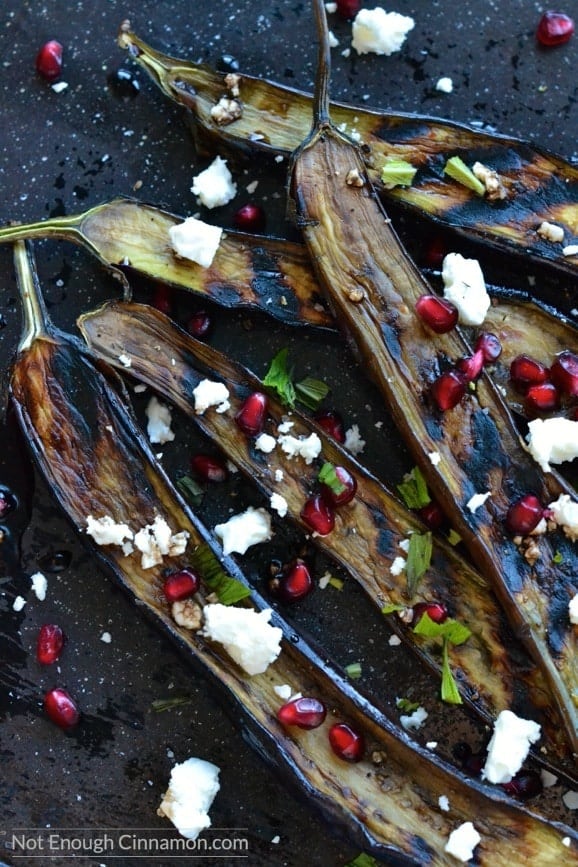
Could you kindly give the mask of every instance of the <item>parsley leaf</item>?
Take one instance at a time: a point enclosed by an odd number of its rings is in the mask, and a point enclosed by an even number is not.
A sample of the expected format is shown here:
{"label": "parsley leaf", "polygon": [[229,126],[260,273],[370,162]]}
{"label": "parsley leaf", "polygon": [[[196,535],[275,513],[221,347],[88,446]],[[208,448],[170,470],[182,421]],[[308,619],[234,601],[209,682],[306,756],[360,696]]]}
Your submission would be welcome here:
{"label": "parsley leaf", "polygon": [[413,533],[409,539],[409,546],[406,566],[405,569],[408,586],[408,591],[410,598],[414,596],[421,578],[429,568],[431,560],[433,544],[431,531],[423,534]]}
{"label": "parsley leaf", "polygon": [[418,509],[428,505],[431,501],[427,488],[427,484],[421,470],[416,465],[411,472],[405,475],[402,483],[396,486],[398,491],[408,509]]}
{"label": "parsley leaf", "polygon": [[346,487],[340,480],[336,473],[334,465],[329,462],[325,462],[322,466],[318,474],[318,478],[319,482],[329,487],[333,494],[337,496],[345,491]]}
{"label": "parsley leaf", "polygon": [[288,368],[288,349],[284,348],[274,357],[263,381],[264,385],[276,391],[279,398],[283,404],[293,407],[296,399],[296,395],[295,388],[292,381],[291,373]]}

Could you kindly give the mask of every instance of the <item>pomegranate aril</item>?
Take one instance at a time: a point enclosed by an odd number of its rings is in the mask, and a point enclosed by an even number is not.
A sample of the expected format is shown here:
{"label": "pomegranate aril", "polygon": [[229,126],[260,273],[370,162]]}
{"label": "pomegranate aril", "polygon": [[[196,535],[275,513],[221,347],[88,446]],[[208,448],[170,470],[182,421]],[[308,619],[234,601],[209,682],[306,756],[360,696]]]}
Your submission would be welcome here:
{"label": "pomegranate aril", "polygon": [[477,350],[473,355],[464,357],[458,360],[456,364],[457,369],[465,378],[467,382],[475,381],[480,375],[482,371],[484,363],[484,355],[482,350]]}
{"label": "pomegranate aril", "polygon": [[325,432],[339,443],[343,444],[345,441],[345,432],[343,420],[337,411],[327,410],[317,413],[314,417],[317,423],[322,427]]}
{"label": "pomegranate aril", "polygon": [[433,294],[427,294],[421,296],[417,301],[415,306],[416,312],[421,320],[433,331],[440,334],[449,332],[457,325],[459,313],[458,310],[452,302]]}
{"label": "pomegranate aril", "polygon": [[537,496],[533,494],[525,494],[510,506],[508,510],[505,523],[508,530],[512,533],[518,535],[526,535],[532,532],[536,527],[543,516],[544,508]]}
{"label": "pomegranate aril", "polygon": [[466,382],[464,376],[458,371],[447,371],[439,376],[434,382],[431,387],[431,394],[438,408],[442,411],[446,411],[455,407],[465,395],[466,387]]}
{"label": "pomegranate aril", "polygon": [[438,530],[445,523],[445,515],[438,503],[432,500],[429,504],[417,510],[417,513],[420,518],[427,527],[432,530]]}
{"label": "pomegranate aril", "polygon": [[470,755],[464,758],[462,765],[464,772],[474,777],[480,776],[485,764],[485,757],[480,753],[471,753]]}
{"label": "pomegranate aril", "polygon": [[297,560],[292,564],[276,578],[276,590],[279,597],[284,601],[289,602],[293,602],[303,598],[313,591],[313,580],[308,566],[303,560]]}
{"label": "pomegranate aril", "polygon": [[238,230],[251,233],[260,232],[264,230],[266,223],[266,216],[263,208],[256,204],[248,203],[240,208],[234,215],[233,220],[234,225]]}
{"label": "pomegranate aril", "polygon": [[173,304],[172,293],[169,287],[162,285],[155,288],[151,301],[152,306],[161,312],[168,316],[171,315],[173,308]]}
{"label": "pomegranate aril", "polygon": [[65,637],[63,631],[58,625],[52,624],[43,624],[38,633],[36,649],[36,658],[39,663],[45,665],[51,664],[58,660],[64,646]]}
{"label": "pomegranate aril", "polygon": [[59,688],[54,688],[45,694],[43,703],[45,712],[52,721],[61,728],[66,729],[72,728],[79,722],[80,716],[80,712],[76,703],[66,690]]}
{"label": "pomegranate aril", "polygon": [[475,351],[482,351],[485,363],[492,363],[498,359],[502,352],[502,346],[498,336],[490,332],[482,332],[478,337],[475,344]]}
{"label": "pomegranate aril", "polygon": [[183,600],[189,598],[196,593],[200,585],[199,577],[192,570],[186,569],[182,569],[167,576],[163,585],[163,591],[166,598],[169,602],[174,602]]}
{"label": "pomegranate aril", "polygon": [[332,509],[319,493],[310,498],[306,501],[301,512],[301,517],[310,529],[318,535],[323,536],[327,535],[334,529],[335,521],[335,516]]}
{"label": "pomegranate aril", "polygon": [[328,734],[331,747],[335,755],[345,761],[352,762],[359,762],[363,757],[365,746],[363,735],[357,732],[347,724],[343,723],[336,723],[330,729]]}
{"label": "pomegranate aril", "polygon": [[536,385],[545,382],[548,378],[548,372],[546,367],[540,362],[525,354],[521,354],[513,359],[510,365],[510,377],[515,387],[524,393],[531,385]]}
{"label": "pomegranate aril", "polygon": [[444,258],[448,251],[446,241],[440,237],[434,237],[429,242],[423,255],[423,264],[428,267],[437,269],[441,268]]}
{"label": "pomegranate aril", "polygon": [[340,16],[346,19],[353,19],[359,11],[361,7],[361,0],[337,0],[337,11]]}
{"label": "pomegranate aril", "polygon": [[345,505],[352,501],[355,496],[357,489],[357,481],[346,468],[337,465],[334,469],[336,477],[343,488],[340,492],[336,492],[329,486],[323,483],[320,486],[322,496],[329,505],[335,508]]}
{"label": "pomegranate aril", "polygon": [[36,70],[46,81],[55,81],[61,74],[63,63],[63,47],[57,40],[50,40],[41,47],[36,58]]}
{"label": "pomegranate aril", "polygon": [[421,602],[415,604],[413,607],[413,615],[411,623],[412,627],[416,625],[424,614],[427,614],[433,622],[440,624],[446,621],[448,617],[447,608],[442,603],[432,602]]}
{"label": "pomegranate aril", "polygon": [[578,396],[578,355],[568,350],[565,350],[557,356],[550,370],[550,376],[553,382],[560,390],[563,394],[571,396]]}
{"label": "pomegranate aril", "polygon": [[266,395],[260,392],[252,392],[243,403],[235,416],[235,420],[239,428],[248,436],[255,436],[261,433],[265,422],[267,411],[267,399]]}
{"label": "pomegranate aril", "polygon": [[16,505],[16,501],[14,496],[9,492],[5,490],[0,490],[0,520],[4,519],[5,516],[15,509]]}
{"label": "pomegranate aril", "polygon": [[191,459],[191,469],[197,480],[204,482],[222,482],[226,480],[228,476],[228,471],[224,462],[220,459],[204,454],[196,454]]}
{"label": "pomegranate aril", "polygon": [[316,698],[306,697],[300,697],[292,700],[283,705],[277,712],[277,718],[284,726],[296,726],[303,729],[310,730],[317,728],[323,723],[326,717],[326,709],[323,703]]}
{"label": "pomegranate aril", "polygon": [[557,388],[553,383],[545,382],[540,384],[529,387],[524,400],[526,410],[529,414],[550,412],[560,407],[560,396]]}
{"label": "pomegranate aril", "polygon": [[502,787],[506,793],[520,800],[526,800],[542,793],[543,789],[543,783],[538,773],[531,771],[521,771],[507,783],[502,784]]}
{"label": "pomegranate aril", "polygon": [[565,14],[552,11],[547,11],[541,17],[537,27],[536,36],[537,40],[545,47],[551,47],[566,43],[570,39],[574,32],[575,27],[573,19]]}
{"label": "pomegranate aril", "polygon": [[211,330],[212,326],[212,319],[207,311],[203,310],[199,310],[190,316],[187,323],[187,329],[189,334],[198,339],[203,339],[207,337]]}

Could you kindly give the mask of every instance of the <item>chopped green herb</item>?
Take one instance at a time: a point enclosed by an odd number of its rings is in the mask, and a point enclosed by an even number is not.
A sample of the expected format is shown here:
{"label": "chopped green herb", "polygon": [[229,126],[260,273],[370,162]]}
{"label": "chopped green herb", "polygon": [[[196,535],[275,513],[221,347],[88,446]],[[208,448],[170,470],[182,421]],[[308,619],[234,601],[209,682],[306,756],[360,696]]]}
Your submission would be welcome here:
{"label": "chopped green herb", "polygon": [[332,575],[329,579],[327,583],[335,589],[339,590],[339,591],[343,590],[344,580]]}
{"label": "chopped green herb", "polygon": [[357,679],[361,677],[362,671],[362,667],[360,662],[356,662],[346,666],[345,669],[346,674],[352,679]]}
{"label": "chopped green herb", "polygon": [[391,189],[397,186],[410,186],[414,179],[417,169],[408,162],[400,158],[391,158],[385,161],[381,174],[381,179],[386,189]]}
{"label": "chopped green herb", "polygon": [[151,705],[151,709],[156,712],[163,712],[178,707],[193,703],[193,696],[176,696],[166,699],[158,699],[153,701]]}
{"label": "chopped green herb", "polygon": [[405,475],[402,483],[397,485],[397,489],[405,504],[410,509],[419,509],[429,504],[431,501],[428,491],[426,481],[420,469],[416,465],[411,472]]}
{"label": "chopped green herb", "polygon": [[443,639],[442,662],[442,671],[441,694],[442,701],[453,704],[462,704],[462,700],[454,677],[450,667],[448,650],[449,640],[446,638]]}
{"label": "chopped green herb", "polygon": [[563,557],[562,553],[560,551],[556,551],[552,559],[553,563],[556,565],[558,565],[562,563],[564,558]]}
{"label": "chopped green herb", "polygon": [[397,709],[404,713],[412,714],[420,706],[419,702],[412,702],[408,699],[404,698],[398,698],[396,701],[396,705]]}
{"label": "chopped green herb", "polygon": [[352,860],[343,867],[378,867],[378,862],[371,856],[365,853],[361,853]]}
{"label": "chopped green herb", "polygon": [[175,482],[189,504],[195,508],[201,505],[203,497],[203,490],[191,476],[187,475],[183,475]]}
{"label": "chopped green herb", "polygon": [[386,615],[404,610],[407,606],[391,603],[387,604],[381,608],[381,613]]}
{"label": "chopped green herb", "polygon": [[447,538],[450,545],[455,546],[462,541],[462,537],[454,530],[450,529]]}
{"label": "chopped green herb", "polygon": [[442,649],[442,672],[441,697],[443,701],[453,704],[461,704],[462,700],[459,694],[458,688],[451,670],[449,662],[449,645],[461,645],[470,637],[471,632],[466,626],[451,618],[441,623],[435,623],[425,612],[413,629],[413,633],[431,638],[441,637],[443,642]]}
{"label": "chopped green herb", "polygon": [[425,534],[414,533],[410,536],[407,560],[405,570],[407,578],[408,588],[408,593],[411,599],[415,593],[421,579],[430,566],[433,546],[432,533],[427,531]]}
{"label": "chopped green herb", "polygon": [[307,377],[295,384],[298,401],[311,410],[316,410],[328,394],[330,390],[326,383],[312,377]]}
{"label": "chopped green herb", "polygon": [[282,403],[293,408],[296,398],[295,388],[293,384],[291,374],[287,366],[288,358],[288,349],[284,348],[274,357],[263,381],[264,385],[276,391],[278,396]]}
{"label": "chopped green herb", "polygon": [[454,156],[448,160],[444,168],[444,173],[448,175],[459,183],[475,192],[478,196],[484,196],[486,190],[482,182],[476,177],[472,171],[459,156]]}
{"label": "chopped green herb", "polygon": [[210,547],[206,543],[198,546],[193,553],[191,559],[191,566],[197,571],[208,588],[218,596],[219,602],[225,605],[231,605],[249,596],[251,591],[244,584],[228,575],[222,568],[218,559]]}
{"label": "chopped green herb", "polygon": [[339,495],[345,491],[346,487],[340,480],[337,475],[335,470],[335,466],[329,462],[325,462],[322,466],[318,474],[318,481],[330,488],[333,494]]}

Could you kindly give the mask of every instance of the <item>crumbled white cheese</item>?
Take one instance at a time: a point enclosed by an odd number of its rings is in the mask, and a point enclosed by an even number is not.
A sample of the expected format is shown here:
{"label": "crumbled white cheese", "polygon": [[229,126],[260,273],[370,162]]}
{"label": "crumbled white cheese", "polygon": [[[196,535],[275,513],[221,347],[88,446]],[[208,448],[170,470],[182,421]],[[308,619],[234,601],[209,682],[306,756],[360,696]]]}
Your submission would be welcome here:
{"label": "crumbled white cheese", "polygon": [[286,701],[289,700],[293,692],[291,686],[287,684],[283,684],[274,686],[274,691],[281,699]]}
{"label": "crumbled white cheese", "polygon": [[445,851],[464,863],[472,859],[474,849],[481,841],[481,837],[471,822],[467,822],[452,831],[445,846]]}
{"label": "crumbled white cheese", "polygon": [[289,432],[294,426],[294,421],[286,420],[279,424],[277,429],[279,434],[284,434]]}
{"label": "crumbled white cheese", "polygon": [[567,836],[562,839],[562,844],[567,847],[569,848],[571,844],[571,838],[568,836]]}
{"label": "crumbled white cheese", "polygon": [[544,239],[555,243],[564,241],[564,229],[560,226],[544,220],[537,229],[537,233]]}
{"label": "crumbled white cheese", "polygon": [[101,634],[100,639],[103,643],[105,643],[110,644],[112,641],[112,637],[110,632],[106,631]]}
{"label": "crumbled white cheese", "polygon": [[361,454],[364,450],[366,443],[362,438],[360,434],[359,427],[357,424],[353,424],[345,433],[344,448],[354,455]]}
{"label": "crumbled white cheese", "polygon": [[271,539],[271,518],[267,511],[262,508],[256,509],[249,506],[245,512],[234,515],[225,523],[216,525],[214,529],[215,534],[221,539],[224,554],[236,553],[243,554],[252,546]]}
{"label": "crumbled white cheese", "polygon": [[390,571],[391,575],[396,576],[400,575],[404,570],[406,566],[407,561],[404,557],[398,556],[393,561],[390,567]]}
{"label": "crumbled white cheese", "polygon": [[401,639],[398,635],[394,634],[393,634],[389,637],[388,644],[393,647],[396,647],[401,645]]}
{"label": "crumbled white cheese", "polygon": [[482,771],[482,778],[496,784],[509,783],[520,769],[529,752],[530,746],[540,738],[541,728],[539,724],[533,721],[522,719],[509,710],[504,710],[498,716],[494,724],[493,734],[488,746],[488,753],[485,765]]}
{"label": "crumbled white cheese", "polygon": [[441,810],[446,812],[450,810],[449,798],[445,795],[441,795],[438,799],[438,804]]}
{"label": "crumbled white cheese", "polygon": [[413,730],[419,730],[425,722],[428,717],[428,712],[421,706],[420,706],[409,715],[400,715],[400,722],[403,728],[408,731]]}
{"label": "crumbled white cheese", "polygon": [[18,612],[22,610],[26,604],[26,600],[22,596],[18,595],[14,599],[12,607],[14,611]]}
{"label": "crumbled white cheese", "polygon": [[284,477],[284,471],[278,468],[275,471],[274,477],[276,482],[280,482],[282,481]]}
{"label": "crumbled white cheese", "polygon": [[215,765],[199,758],[190,758],[180,764],[175,765],[171,771],[168,789],[163,796],[158,812],[159,816],[168,818],[183,836],[193,840],[197,838],[200,832],[209,827],[211,823],[208,812],[219,790],[219,768]]}
{"label": "crumbled white cheese", "polygon": [[223,383],[214,381],[207,379],[203,379],[199,383],[193,390],[193,394],[195,403],[195,413],[201,415],[209,408],[215,406],[218,413],[222,413],[228,410],[230,406],[229,399],[229,390]]}
{"label": "crumbled white cheese", "polygon": [[39,572],[35,572],[30,578],[33,591],[39,601],[44,601],[46,597],[47,587],[47,580],[43,573]]}
{"label": "crumbled white cheese", "polygon": [[143,393],[147,390],[147,386],[145,384],[139,383],[134,386],[133,390],[135,394],[138,394]]}
{"label": "crumbled white cheese", "polygon": [[562,797],[563,802],[568,809],[573,810],[578,809],[578,791],[568,790]]}
{"label": "crumbled white cheese", "polygon": [[552,520],[563,529],[565,535],[573,541],[578,541],[578,503],[571,499],[568,494],[561,494],[556,501],[551,502],[547,507],[549,513],[549,519]]}
{"label": "crumbled white cheese", "polygon": [[437,91],[449,94],[453,92],[453,81],[450,77],[444,76],[439,79],[436,84],[435,88]]}
{"label": "crumbled white cheese", "polygon": [[361,9],[356,16],[352,25],[352,47],[360,54],[374,53],[380,55],[389,55],[400,50],[409,31],[413,29],[415,25],[414,19],[395,12],[386,13],[381,6],[374,9]]}
{"label": "crumbled white cheese", "polygon": [[267,454],[272,452],[276,445],[276,439],[272,436],[266,433],[262,433],[255,439],[255,448]]}
{"label": "crumbled white cheese", "polygon": [[331,573],[327,570],[320,578],[318,584],[320,589],[326,589],[330,582],[332,577]]}
{"label": "crumbled white cheese", "polygon": [[142,554],[141,563],[142,569],[148,569],[161,564],[164,556],[178,556],[186,550],[189,534],[186,530],[173,535],[169,525],[161,515],[157,514],[152,524],[147,524],[134,535],[134,545]]}
{"label": "crumbled white cheese", "polygon": [[441,459],[441,455],[438,451],[434,451],[429,453],[428,452],[428,457],[432,465],[436,466],[440,463]]}
{"label": "crumbled white cheese", "polygon": [[204,609],[205,620],[203,633],[206,637],[223,645],[226,651],[239,666],[250,675],[263,673],[267,668],[279,655],[282,630],[270,624],[271,608],[257,612],[253,609],[228,606],[218,603],[206,605]]}
{"label": "crumbled white cheese", "polygon": [[568,257],[573,256],[578,254],[578,244],[566,245],[562,250],[563,256]]}
{"label": "crumbled white cheese", "polygon": [[487,291],[483,274],[478,260],[464,258],[460,253],[449,253],[444,258],[442,266],[442,277],[444,284],[444,297],[455,305],[459,312],[459,320],[462,325],[477,326],[482,324],[489,309],[491,301]]}
{"label": "crumbled white cheese", "polygon": [[544,788],[550,788],[554,786],[558,781],[558,777],[547,770],[543,768],[540,771],[540,776],[542,784]]}
{"label": "crumbled white cheese", "polygon": [[169,234],[171,245],[175,253],[180,257],[191,260],[204,268],[209,268],[212,263],[220,243],[223,231],[221,227],[213,226],[193,217],[188,217],[184,222],[170,227]]}
{"label": "crumbled white cheese", "polygon": [[406,553],[408,553],[411,546],[411,539],[409,538],[403,538],[399,543],[399,548]]}
{"label": "crumbled white cheese", "polygon": [[170,408],[166,404],[159,401],[156,396],[152,396],[149,401],[145,410],[147,420],[147,433],[151,443],[163,444],[175,440],[175,435],[171,428],[172,416]]}
{"label": "crumbled white cheese", "polygon": [[283,451],[290,458],[297,456],[301,456],[308,465],[321,454],[322,445],[318,435],[314,431],[307,437],[295,437],[290,434],[283,434],[279,437],[278,441]]}
{"label": "crumbled white cheese", "polygon": [[438,741],[429,741],[425,744],[427,749],[434,750],[436,749],[438,745]]}
{"label": "crumbled white cheese", "polygon": [[574,625],[578,625],[578,593],[571,598],[568,606],[570,623]]}
{"label": "crumbled white cheese", "polygon": [[528,435],[527,440],[529,452],[545,473],[551,471],[550,463],[558,464],[566,461],[570,461],[578,456],[578,422],[562,417],[556,417],[545,419],[538,418],[528,423]]}
{"label": "crumbled white cheese", "polygon": [[270,505],[273,510],[277,512],[280,517],[285,517],[287,513],[288,509],[288,504],[286,499],[281,495],[275,492],[271,494],[270,501]]}
{"label": "crumbled white cheese", "polygon": [[325,4],[325,8],[327,12],[327,14],[334,14],[337,10],[337,3],[335,2],[328,2],[326,3]]}
{"label": "crumbled white cheese", "polygon": [[332,31],[329,31],[329,44],[330,48],[334,48],[339,46],[339,41],[336,37]]}
{"label": "crumbled white cheese", "polygon": [[491,492],[487,492],[483,493],[478,493],[472,496],[466,505],[467,508],[472,514],[476,512],[480,507],[484,505],[487,499],[491,496]]}
{"label": "crumbled white cheese", "polygon": [[130,357],[125,354],[118,355],[118,359],[122,366],[126,368],[130,368],[132,365],[132,361]]}
{"label": "crumbled white cheese", "polygon": [[223,206],[232,200],[237,192],[237,185],[233,181],[225,160],[218,155],[209,167],[193,178],[193,184],[190,191],[199,198],[201,204],[210,209]]}
{"label": "crumbled white cheese", "polygon": [[86,533],[92,537],[97,544],[102,546],[109,545],[115,545],[122,546],[125,540],[133,540],[133,534],[127,524],[123,523],[117,523],[109,516],[106,515],[96,520],[91,514],[86,519],[87,528]]}

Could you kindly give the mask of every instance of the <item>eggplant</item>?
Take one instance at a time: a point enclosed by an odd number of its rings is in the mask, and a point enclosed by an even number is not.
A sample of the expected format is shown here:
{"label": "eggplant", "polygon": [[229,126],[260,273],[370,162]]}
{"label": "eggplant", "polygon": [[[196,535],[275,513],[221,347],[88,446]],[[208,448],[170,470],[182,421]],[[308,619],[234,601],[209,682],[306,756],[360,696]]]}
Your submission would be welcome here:
{"label": "eggplant", "polygon": [[[563,256],[563,244],[545,240],[537,231],[543,221],[563,226],[567,244],[574,241],[578,219],[578,168],[556,155],[521,140],[474,130],[463,125],[427,116],[373,112],[366,108],[333,103],[331,109],[335,125],[359,136],[363,143],[362,154],[368,176],[385,202],[398,205],[412,214],[449,228],[461,238],[502,253],[517,254],[525,260],[543,263],[560,275],[576,279],[576,257]],[[190,112],[197,144],[213,152],[227,148],[262,159],[265,154],[289,156],[309,132],[312,103],[310,95],[244,74],[240,75],[239,90],[240,117],[229,123],[218,123],[210,112],[231,91],[225,76],[212,70],[208,66],[170,57],[149,46],[131,30],[129,22],[122,23],[117,42],[143,68],[167,97]],[[498,171],[507,198],[495,201],[476,194],[443,173],[448,159],[457,155],[469,166],[478,161]],[[406,159],[418,170],[411,185],[386,189],[380,177],[387,158]]]}
{"label": "eggplant", "polygon": [[[578,863],[578,835],[562,824],[546,820],[511,802],[504,794],[469,780],[398,731],[379,709],[362,696],[305,641],[295,636],[277,613],[272,617],[283,633],[281,654],[265,673],[248,677],[217,647],[197,632],[175,624],[162,593],[163,569],[145,568],[136,552],[128,553],[115,546],[95,546],[85,532],[87,515],[108,515],[131,526],[162,516],[172,528],[189,533],[188,550],[168,558],[168,567],[176,570],[196,562],[203,580],[197,602],[204,608],[214,562],[242,586],[248,583],[233,559],[224,556],[212,536],[181,499],[150,450],[126,403],[127,397],[111,367],[93,359],[78,340],[57,330],[48,320],[29,253],[20,242],[15,248],[15,262],[24,311],[24,330],[10,379],[10,399],[38,467],[63,511],[98,560],[208,679],[220,697],[234,707],[250,742],[265,755],[272,756],[280,771],[290,777],[329,821],[340,824],[361,846],[392,865],[451,864],[443,849],[450,829],[474,816],[482,840],[476,851],[479,864],[505,865],[520,857],[547,864]],[[367,751],[355,765],[336,758],[328,747],[327,724],[308,732],[285,729],[275,718],[280,702],[273,686],[288,682],[301,692],[321,698],[328,709],[328,721],[344,720],[366,737]],[[452,800],[451,820],[440,813],[435,804],[442,793]],[[260,611],[267,605],[254,589],[248,604]],[[377,769],[368,757],[378,753],[386,760]]]}
{"label": "eggplant", "polygon": [[[434,497],[443,507],[480,572],[488,579],[511,625],[541,671],[563,721],[573,752],[578,753],[578,673],[576,635],[569,619],[568,603],[578,589],[578,554],[575,547],[560,531],[539,536],[538,558],[534,563],[506,530],[505,520],[510,505],[531,490],[545,504],[557,498],[565,485],[551,473],[544,473],[526,450],[496,386],[484,373],[473,391],[467,391],[455,405],[443,412],[432,397],[432,386],[453,375],[453,365],[467,353],[467,345],[457,329],[441,335],[430,332],[414,312],[417,299],[431,291],[400,242],[369,181],[365,164],[357,146],[330,121],[328,96],[330,61],[327,23],[322,2],[314,0],[320,36],[319,65],[312,131],[292,157],[290,191],[297,220],[326,298],[338,324],[380,390],[391,415],[427,481]],[[473,508],[473,496],[489,493],[484,506]],[[428,455],[438,451],[440,461],[434,466]]]}
{"label": "eggplant", "polygon": [[[268,502],[273,493],[281,495],[288,504],[287,517],[309,532],[300,514],[304,504],[316,487],[320,461],[345,468],[358,484],[354,501],[336,514],[335,530],[325,536],[313,536],[312,542],[348,571],[380,610],[389,604],[411,609],[416,603],[439,602],[473,633],[467,641],[452,650],[451,661],[464,701],[485,724],[491,725],[499,711],[512,706],[520,716],[535,716],[538,708],[550,739],[545,753],[536,752],[533,757],[541,764],[556,753],[567,753],[556,716],[552,717],[551,699],[534,665],[515,647],[515,638],[506,630],[499,607],[484,579],[443,539],[434,539],[432,559],[413,596],[405,572],[396,575],[390,566],[411,534],[428,532],[415,515],[403,507],[385,485],[379,482],[316,424],[292,407],[290,417],[278,400],[268,394],[265,432],[276,438],[281,421],[291,418],[293,436],[307,436],[314,430],[322,444],[321,457],[308,467],[302,460],[287,457],[279,447],[266,456],[255,447],[254,440],[240,433],[234,417],[248,394],[267,392],[261,381],[245,368],[204,343],[189,336],[161,312],[145,304],[110,302],[81,316],[77,324],[91,351],[105,362],[153,388],[162,397],[187,415],[259,489]],[[231,413],[196,414],[193,390],[205,378],[225,383],[230,393]],[[439,678],[441,665],[438,645],[419,638],[397,615],[387,619],[393,629]],[[556,773],[572,776],[572,769],[556,768]],[[131,359],[130,369],[124,366],[121,359]]]}

